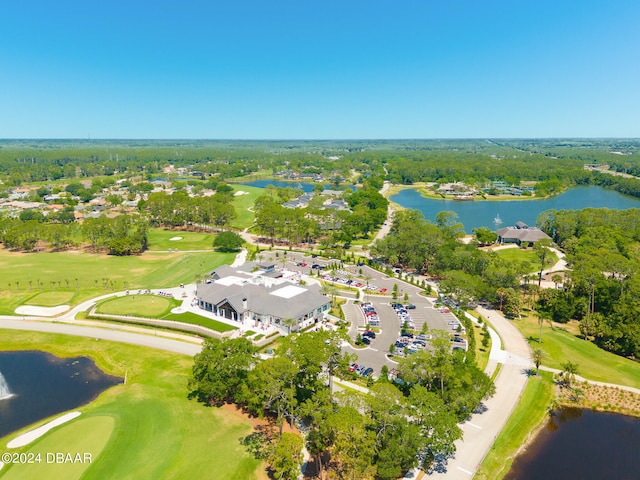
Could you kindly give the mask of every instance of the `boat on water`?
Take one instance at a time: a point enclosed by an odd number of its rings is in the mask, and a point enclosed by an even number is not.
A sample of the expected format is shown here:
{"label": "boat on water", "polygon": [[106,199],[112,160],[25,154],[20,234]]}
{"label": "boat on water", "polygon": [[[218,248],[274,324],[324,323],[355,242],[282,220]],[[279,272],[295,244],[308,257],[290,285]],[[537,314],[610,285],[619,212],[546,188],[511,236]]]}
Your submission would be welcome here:
{"label": "boat on water", "polygon": [[494,219],[494,224],[497,225],[502,224],[503,222],[499,215],[498,213]]}

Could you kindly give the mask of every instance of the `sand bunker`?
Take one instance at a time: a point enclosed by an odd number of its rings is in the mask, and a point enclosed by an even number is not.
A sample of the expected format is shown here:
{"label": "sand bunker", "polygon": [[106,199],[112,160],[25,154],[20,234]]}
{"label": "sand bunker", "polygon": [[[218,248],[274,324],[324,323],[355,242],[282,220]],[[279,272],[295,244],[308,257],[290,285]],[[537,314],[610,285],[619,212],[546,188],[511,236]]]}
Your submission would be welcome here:
{"label": "sand bunker", "polygon": [[63,305],[52,307],[45,307],[26,305],[15,308],[15,313],[21,315],[37,316],[48,317],[52,317],[58,315],[67,311],[70,309],[70,305]]}
{"label": "sand bunker", "polygon": [[68,413],[44,425],[19,436],[7,444],[7,448],[19,448],[24,446],[39,438],[53,428],[54,428],[80,416],[82,413],[77,411]]}
{"label": "sand bunker", "polygon": [[178,236],[174,237],[173,237],[168,240],[170,241],[177,241],[182,240],[182,237]]}
{"label": "sand bunker", "polygon": [[239,190],[234,193],[234,196],[237,196],[249,194],[250,193],[245,191]]}

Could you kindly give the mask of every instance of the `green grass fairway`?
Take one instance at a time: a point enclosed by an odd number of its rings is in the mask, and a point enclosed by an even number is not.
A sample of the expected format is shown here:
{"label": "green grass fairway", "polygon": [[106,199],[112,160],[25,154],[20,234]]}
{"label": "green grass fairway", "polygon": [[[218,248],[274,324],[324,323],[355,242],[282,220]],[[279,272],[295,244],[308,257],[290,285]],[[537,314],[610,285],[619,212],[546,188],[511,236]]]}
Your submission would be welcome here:
{"label": "green grass fairway", "polygon": [[236,184],[232,184],[232,186],[236,192],[241,191],[248,192],[248,194],[234,196],[233,204],[236,210],[237,217],[233,220],[232,224],[233,228],[242,230],[243,229],[249,227],[253,224],[255,216],[253,212],[248,210],[250,207],[253,211],[253,206],[256,199],[264,193],[264,189],[250,186]]}
{"label": "green grass fairway", "polygon": [[151,295],[130,295],[106,300],[97,305],[96,311],[101,314],[122,315],[127,315],[168,320],[203,326],[219,332],[224,332],[237,329],[236,327],[189,312],[175,314],[170,311],[183,303],[179,300]]}
{"label": "green grass fairway", "polygon": [[[180,251],[195,250],[213,250],[213,241],[215,235],[207,233],[190,232],[175,230],[168,230],[157,228],[150,228],[148,233],[149,251],[165,251],[177,249]],[[180,237],[180,240],[172,240],[170,239]]]}
{"label": "green grass fairway", "polygon": [[68,304],[74,298],[74,292],[69,292],[60,291],[56,292],[46,292],[37,294],[29,299],[25,304],[30,305],[38,306],[49,307]]}
{"label": "green grass fairway", "polygon": [[[531,273],[539,271],[540,267],[540,262],[535,252],[531,249],[524,250],[519,248],[507,248],[505,249],[496,250],[495,253],[501,258],[509,262],[519,265],[526,263],[530,265],[530,271]],[[555,264],[558,260],[557,255],[553,252],[549,252],[545,261],[545,268],[549,268]]]}
{"label": "green grass fairway", "polygon": [[546,411],[554,397],[554,388],[550,372],[540,372],[541,376],[530,378],[518,404],[508,421],[491,448],[474,477],[481,480],[499,480],[507,474],[513,461],[513,458],[518,450],[526,441],[531,432],[544,421],[547,415]]}
{"label": "green grass fairway", "polygon": [[170,312],[170,310],[180,305],[181,301],[153,295],[130,295],[119,297],[106,300],[98,305],[96,309],[97,313],[104,314],[140,316],[150,318],[160,318],[164,315]]}
{"label": "green grass fairway", "polygon": [[542,339],[542,344],[538,344],[539,334],[539,326],[537,320],[530,317],[512,321],[534,349],[540,348],[545,354],[542,365],[561,370],[561,364],[571,361],[579,366],[579,374],[587,379],[631,386],[640,388],[640,364],[633,361],[602,350],[592,343],[583,340],[568,332],[557,327],[552,330],[547,321],[543,324]]}
{"label": "green grass fairway", "polygon": [[183,283],[192,283],[197,275],[203,274],[223,264],[231,264],[235,257],[235,253],[185,253],[147,252],[138,256],[120,257],[87,253],[71,252],[52,253],[44,252],[27,254],[15,253],[0,249],[0,270],[2,274],[0,281],[0,314],[14,314],[14,309],[21,305],[39,301],[33,297],[48,293],[57,293],[71,296],[64,302],[73,305],[108,292],[131,289],[173,287]]}
{"label": "green grass fairway", "polygon": [[[104,392],[92,403],[78,409],[84,413],[76,421],[51,432],[33,445],[15,451],[20,452],[45,446],[55,451],[67,452],[90,450],[99,451],[99,441],[107,441],[102,451],[84,473],[82,478],[96,479],[141,480],[174,479],[179,480],[193,478],[220,480],[237,479],[256,479],[261,463],[244,450],[240,440],[253,431],[251,425],[239,414],[208,407],[187,398],[187,385],[194,359],[189,357],[141,347],[78,337],[3,330],[0,339],[0,350],[44,350],[60,356],[88,355],[107,373],[122,376],[127,375],[127,384],[115,386]],[[83,442],[91,425],[80,422],[97,417],[114,419],[113,429],[109,438],[106,426],[101,423],[95,426],[96,438]],[[35,479],[57,478],[54,473],[38,471],[36,475],[23,476],[14,465],[1,470],[7,478]],[[0,439],[0,447],[17,436],[18,432]],[[78,435],[66,435],[74,428],[82,429]],[[71,475],[60,478],[78,478]]]}
{"label": "green grass fairway", "polygon": [[189,312],[185,312],[180,314],[176,314],[170,313],[163,316],[162,319],[198,325],[220,332],[224,332],[238,329],[236,327],[211,319]]}
{"label": "green grass fairway", "polygon": [[[97,460],[108,441],[114,428],[114,418],[107,416],[93,416],[81,418],[59,427],[51,433],[40,439],[32,446],[23,451],[39,461],[33,464],[19,465],[12,466],[2,478],[7,480],[20,479],[36,479],[45,478],[49,480],[73,480],[81,478],[82,474]],[[65,456],[70,453],[70,457]],[[77,462],[77,458],[82,460]],[[61,458],[58,454],[62,454]]]}

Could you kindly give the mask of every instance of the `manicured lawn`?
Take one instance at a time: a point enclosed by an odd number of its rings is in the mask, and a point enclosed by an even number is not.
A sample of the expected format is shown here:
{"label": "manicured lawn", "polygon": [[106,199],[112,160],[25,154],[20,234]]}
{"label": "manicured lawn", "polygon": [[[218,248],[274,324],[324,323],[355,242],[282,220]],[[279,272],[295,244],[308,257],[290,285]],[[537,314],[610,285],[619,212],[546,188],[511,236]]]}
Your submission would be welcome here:
{"label": "manicured lawn", "polygon": [[77,252],[67,252],[55,253],[44,252],[27,254],[9,252],[3,248],[0,252],[0,270],[2,274],[0,281],[0,314],[13,314],[16,307],[25,304],[40,304],[42,293],[54,294],[45,301],[54,301],[56,294],[65,295],[65,303],[73,305],[83,301],[109,292],[130,289],[174,287],[182,283],[192,283],[197,275],[203,274],[223,264],[232,263],[236,255],[232,253],[181,253],[147,252],[138,256],[121,257]]}
{"label": "manicured lawn", "polygon": [[69,303],[74,297],[74,292],[55,291],[53,292],[44,292],[36,295],[30,298],[28,302],[24,302],[28,305],[42,306],[46,307],[62,305]]}
{"label": "manicured lawn", "polygon": [[100,303],[96,308],[97,313],[104,314],[137,316],[147,318],[151,318],[168,320],[203,326],[219,332],[234,331],[236,327],[189,312],[180,313],[176,314],[171,312],[172,309],[181,305],[182,301],[171,298],[167,298],[154,295],[137,295],[137,294],[108,299]]}
{"label": "manicured lawn", "polygon": [[216,235],[208,233],[190,232],[175,230],[168,230],[157,228],[151,228],[148,233],[149,247],[149,251],[164,251],[177,249],[181,251],[192,250],[213,250],[213,240]]}
{"label": "manicured lawn", "polygon": [[105,314],[138,316],[152,318],[160,318],[174,308],[180,305],[181,301],[153,295],[129,295],[127,296],[114,298],[106,300],[98,305],[96,309],[97,313]]}
{"label": "manicured lawn", "polygon": [[[528,263],[530,266],[529,272],[536,272],[540,270],[540,262],[536,254],[533,249],[509,248],[497,250],[494,252],[501,258],[511,263],[514,263],[519,265]],[[557,256],[554,252],[549,252],[545,261],[545,268],[548,268],[554,265],[558,260]]]}
{"label": "manicured lawn", "polygon": [[530,378],[519,403],[482,463],[474,478],[480,479],[495,480],[503,478],[508,472],[517,451],[527,440],[530,434],[547,417],[547,410],[554,396],[554,388],[551,374],[547,372],[540,372],[541,376]]}
{"label": "manicured lawn", "polygon": [[220,332],[224,332],[238,329],[236,327],[211,319],[189,312],[185,312],[180,314],[176,314],[170,313],[162,317],[162,319],[198,325]]}
{"label": "manicured lawn", "polygon": [[250,186],[236,184],[232,184],[232,186],[236,192],[239,191],[248,192],[248,194],[234,196],[233,204],[235,208],[237,216],[232,223],[233,228],[239,229],[241,230],[250,226],[253,224],[255,216],[254,212],[247,209],[251,208],[253,210],[253,206],[256,199],[264,193],[264,189]]}
{"label": "manicured lawn", "polygon": [[[94,459],[98,459],[101,453],[111,436],[115,424],[113,416],[80,416],[76,421],[55,430],[38,441],[33,445],[22,450],[41,461],[12,468],[3,476],[3,480],[22,479],[37,479],[44,478],[53,480],[57,479],[64,480],[79,479],[84,472],[90,467]],[[76,453],[80,453],[81,462],[56,461],[55,452],[69,453],[75,461]],[[64,451],[60,449],[61,444],[65,447]],[[85,459],[90,461],[85,463]]]}
{"label": "manicured lawn", "polygon": [[539,343],[539,326],[536,318],[525,318],[513,321],[513,323],[530,343],[532,349],[541,348],[545,355],[542,365],[554,368],[561,369],[561,365],[569,361],[578,365],[579,369],[578,374],[588,379],[631,386],[640,388],[640,364],[605,351],[590,343],[558,327],[551,328],[548,322],[544,322],[542,334],[542,344]]}
{"label": "manicured lawn", "polygon": [[[108,478],[145,480],[198,478],[217,479],[255,479],[261,463],[245,451],[240,440],[251,432],[251,425],[242,417],[234,413],[207,407],[187,398],[187,383],[193,362],[190,357],[129,345],[78,337],[3,330],[0,340],[0,350],[17,350],[40,349],[62,356],[90,355],[105,372],[121,376],[127,375],[127,384],[113,387],[105,392],[89,405],[79,408],[83,413],[78,419],[62,426],[46,435],[35,444],[15,451],[19,452],[44,447],[57,451],[100,451],[100,441],[106,441],[106,445],[85,472],[83,478]],[[42,472],[35,476],[25,476],[21,466],[11,466],[2,469],[7,478],[59,478],[72,479],[79,478],[79,473],[58,477]],[[109,437],[107,425],[101,421],[97,424],[80,423],[95,417],[114,419],[113,429]],[[0,446],[4,447],[8,441],[19,434],[15,433],[0,440]]]}

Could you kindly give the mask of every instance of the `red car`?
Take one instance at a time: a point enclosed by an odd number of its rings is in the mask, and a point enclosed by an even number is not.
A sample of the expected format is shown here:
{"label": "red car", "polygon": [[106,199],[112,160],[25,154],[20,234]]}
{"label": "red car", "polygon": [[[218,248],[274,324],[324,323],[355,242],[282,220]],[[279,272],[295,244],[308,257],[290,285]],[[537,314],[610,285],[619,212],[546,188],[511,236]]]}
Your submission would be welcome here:
{"label": "red car", "polygon": [[380,290],[381,293],[386,293],[387,291],[387,289],[385,288],[383,288],[381,289]]}
{"label": "red car", "polygon": [[358,367],[358,364],[356,363],[352,363],[349,368],[350,373],[351,372],[355,371]]}

